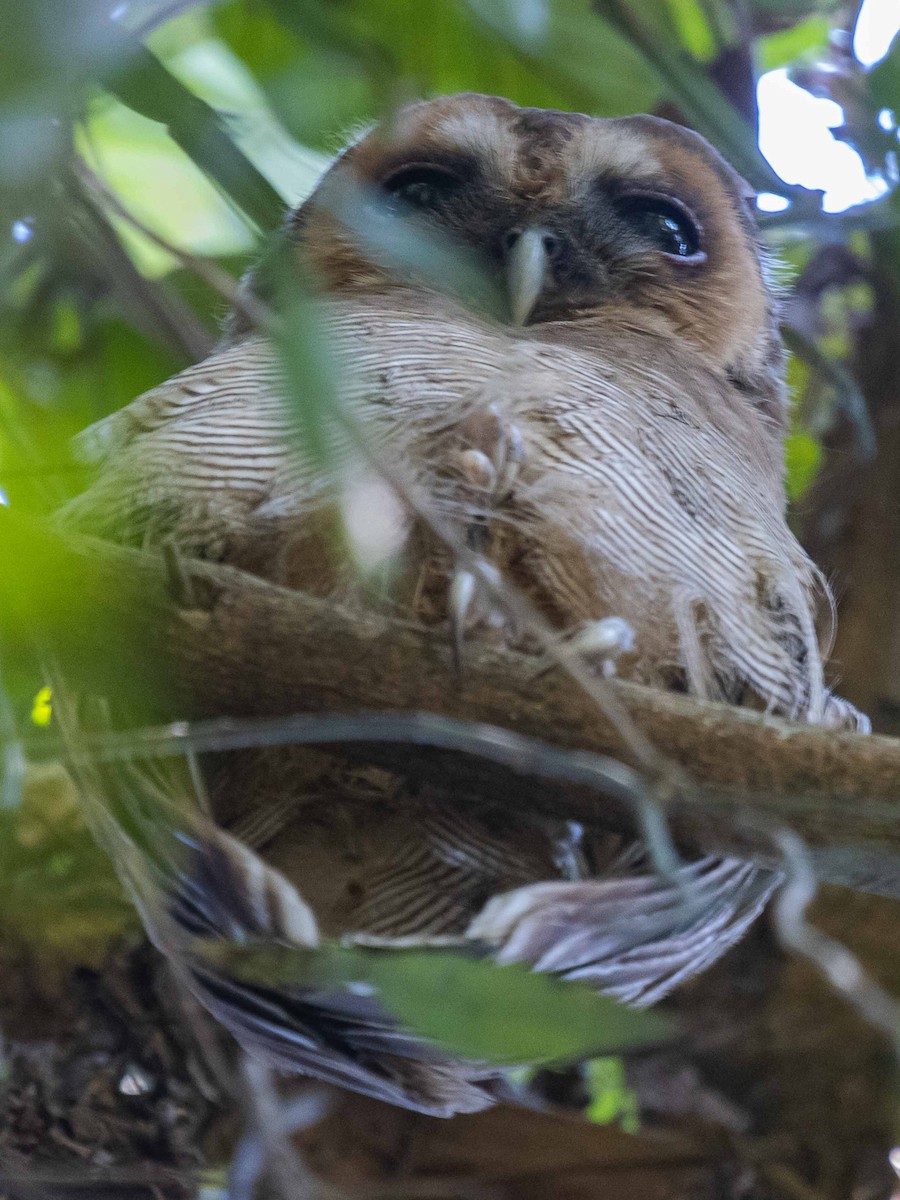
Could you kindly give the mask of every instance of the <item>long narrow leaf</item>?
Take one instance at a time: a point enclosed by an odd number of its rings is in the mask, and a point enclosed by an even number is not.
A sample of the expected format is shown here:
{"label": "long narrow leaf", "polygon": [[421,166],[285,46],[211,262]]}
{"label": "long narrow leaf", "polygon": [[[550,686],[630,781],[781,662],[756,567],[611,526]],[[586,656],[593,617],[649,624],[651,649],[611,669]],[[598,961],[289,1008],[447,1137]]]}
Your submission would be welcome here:
{"label": "long narrow leaf", "polygon": [[401,1025],[459,1055],[498,1064],[569,1060],[656,1044],[672,1034],[671,1022],[654,1013],[635,1011],[575,983],[563,983],[549,975],[532,972],[521,966],[498,966],[492,962],[449,950],[374,949],[326,944],[311,951],[279,945],[240,945],[195,941],[192,948],[205,961],[243,981],[269,987],[345,988],[352,993],[371,992]]}
{"label": "long narrow leaf", "polygon": [[277,228],[285,206],[276,190],[247,158],[230,137],[220,114],[194,94],[162,65],[151,52],[122,34],[121,53],[116,62],[103,76],[104,85],[125,104],[146,117],[164,124],[173,139],[189,156],[262,231]]}
{"label": "long narrow leaf", "polygon": [[768,164],[759,151],[755,132],[716,85],[704,73],[701,66],[683,47],[662,35],[647,15],[647,10],[625,0],[593,0],[593,7],[598,16],[630,40],[664,81],[672,99],[690,124],[710,140],[756,189],[787,195],[791,191]]}

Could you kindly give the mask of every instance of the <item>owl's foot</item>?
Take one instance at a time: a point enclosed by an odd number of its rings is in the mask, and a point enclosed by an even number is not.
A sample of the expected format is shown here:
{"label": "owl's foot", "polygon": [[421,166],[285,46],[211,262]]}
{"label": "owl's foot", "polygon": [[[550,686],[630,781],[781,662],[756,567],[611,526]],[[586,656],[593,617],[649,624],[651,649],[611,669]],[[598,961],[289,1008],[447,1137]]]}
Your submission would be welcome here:
{"label": "owl's foot", "polygon": [[869,717],[856,708],[853,704],[829,692],[825,702],[822,724],[829,728],[841,731],[857,732],[863,734],[871,734],[872,726]]}
{"label": "owl's foot", "polygon": [[174,538],[165,538],[159,545],[166,573],[166,582],[172,599],[182,608],[191,608],[198,607],[194,585],[185,567],[183,559]]}
{"label": "owl's foot", "polygon": [[[481,554],[487,542],[489,510],[507,499],[511,494],[523,460],[523,439],[518,426],[504,417],[496,405],[492,404],[471,414],[459,425],[458,432],[464,447],[458,452],[457,467],[466,484],[478,496],[484,512],[471,522],[466,529],[466,541],[469,549]],[[457,669],[461,668],[462,650],[466,630],[478,607],[477,600],[481,588],[475,574],[469,569],[458,567],[450,581],[448,605],[454,659]]]}
{"label": "owl's foot", "polygon": [[448,612],[451,636],[451,646],[455,668],[459,673],[462,668],[462,654],[465,635],[470,622],[480,618],[502,625],[504,618],[498,609],[491,606],[489,592],[501,585],[500,572],[491,564],[483,560],[479,576],[465,567],[458,567],[451,576],[448,599]]}
{"label": "owl's foot", "polygon": [[474,573],[458,567],[454,572],[449,585],[448,604],[448,613],[450,624],[451,644],[454,666],[457,672],[462,672],[462,654],[467,622],[472,611],[478,585]]}
{"label": "owl's foot", "polygon": [[616,674],[618,660],[625,655],[633,653],[636,641],[634,627],[622,617],[611,616],[602,619],[585,622],[574,630],[562,635],[554,647],[555,653],[552,658],[547,654],[535,673],[535,678],[550,670],[556,661],[585,658],[598,665],[603,676],[609,678]]}
{"label": "owl's foot", "polygon": [[458,465],[466,482],[492,504],[502,503],[511,494],[524,457],[523,439],[519,427],[502,415],[497,406],[493,404],[471,414],[457,428],[464,447],[459,454]]}

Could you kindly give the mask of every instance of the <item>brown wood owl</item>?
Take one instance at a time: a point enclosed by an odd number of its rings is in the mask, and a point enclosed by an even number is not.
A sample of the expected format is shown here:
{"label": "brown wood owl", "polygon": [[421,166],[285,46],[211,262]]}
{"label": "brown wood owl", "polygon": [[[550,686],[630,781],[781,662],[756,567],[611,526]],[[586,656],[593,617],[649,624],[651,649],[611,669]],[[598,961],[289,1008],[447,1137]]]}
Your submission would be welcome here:
{"label": "brown wood owl", "polygon": [[[634,638],[619,668],[638,681],[758,706],[807,722],[857,721],[825,688],[814,610],[829,592],[786,525],[782,462],[786,409],[777,297],[753,219],[753,193],[697,134],[650,116],[609,120],[518,107],[497,97],[459,95],[410,106],[348,148],[290,220],[290,246],[323,287],[321,318],[343,368],[343,396],[384,465],[526,594],[561,635],[612,615],[626,620]],[[395,779],[364,788],[330,764],[300,769],[298,755],[266,749],[209,772],[215,810],[268,862],[268,875],[244,870],[244,850],[212,834],[202,848],[206,928],[242,927],[297,936],[281,902],[264,906],[269,924],[251,928],[252,895],[302,896],[324,934],[469,939],[637,1003],[649,1003],[720,955],[758,914],[776,881],[738,862],[705,860],[686,867],[699,901],[688,912],[635,848],[551,824],[458,814]],[[94,428],[85,444],[101,464],[97,482],[62,513],[66,525],[140,544],[172,538],[184,551],[230,562],[347,605],[375,603],[333,537],[334,520],[372,474],[360,452],[341,441],[327,470],[292,447],[276,352],[237,316],[218,351]],[[197,977],[199,994],[239,1037],[274,1061],[430,1113],[445,1114],[491,1103],[490,1073],[417,1048],[360,1007],[319,996],[275,999]],[[528,639],[499,616],[419,517],[383,485],[373,504],[398,556],[384,601],[403,616],[467,626],[471,644],[486,636]],[[430,234],[506,291],[507,317],[479,315],[435,280],[398,267],[359,218],[359,195],[391,230]]]}

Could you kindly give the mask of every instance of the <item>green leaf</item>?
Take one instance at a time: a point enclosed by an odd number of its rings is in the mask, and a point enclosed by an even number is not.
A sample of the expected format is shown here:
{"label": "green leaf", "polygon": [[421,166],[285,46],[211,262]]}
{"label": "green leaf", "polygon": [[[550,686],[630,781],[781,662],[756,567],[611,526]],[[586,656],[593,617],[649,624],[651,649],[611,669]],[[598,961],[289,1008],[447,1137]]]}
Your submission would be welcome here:
{"label": "green leaf", "polygon": [[62,5],[36,1],[9,10],[2,22],[3,37],[2,66],[0,73],[0,191],[8,189],[14,194],[40,188],[43,177],[64,159],[68,142],[68,123],[81,107],[86,82],[115,56],[117,29],[109,17],[109,6],[99,0],[68,0]]}
{"label": "green leaf", "polygon": [[303,36],[299,36],[293,24],[277,20],[273,7],[262,4],[231,3],[217,7],[213,15],[215,28],[229,49],[253,72],[256,81],[281,121],[303,146],[334,152],[337,131],[355,128],[372,119],[379,109],[378,93],[362,60],[313,41],[309,27],[298,26]]}
{"label": "green leaf", "polygon": [[585,1113],[585,1119],[596,1124],[608,1124],[615,1121],[627,1132],[638,1133],[640,1124],[638,1096],[628,1085],[623,1059],[617,1056],[609,1056],[592,1060],[586,1064],[586,1082],[591,1096],[590,1103]]}
{"label": "green leaf", "polygon": [[[339,366],[330,349],[328,333],[310,287],[284,238],[275,239],[257,273],[263,291],[272,288],[282,322],[271,330],[284,368],[288,409],[294,423],[301,452],[320,468],[333,467],[347,442],[346,423],[343,419],[339,389]],[[484,313],[498,314],[506,311],[506,299],[498,284],[483,270],[480,260],[425,222],[398,215],[376,194],[345,178],[333,187],[323,183],[317,202],[332,212],[350,238],[357,241],[369,260],[386,265],[401,275],[437,289]]]}
{"label": "green leaf", "polygon": [[[255,22],[255,31],[266,41],[260,27],[278,34],[282,52],[273,60],[278,63],[286,52],[289,66],[265,69],[254,74],[226,40],[216,35],[210,10],[200,19],[195,11],[167,23],[149,45],[171,73],[200,98],[224,115],[229,136],[253,164],[270,180],[287,205],[307,196],[327,165],[327,158],[316,152],[302,135],[299,143],[288,136],[266,93],[267,82],[285,77],[288,85],[286,99],[293,109],[304,108],[309,88],[304,86],[309,75],[314,86],[318,76],[331,83],[333,97],[348,101],[337,114],[344,128],[372,112],[371,102],[364,112],[352,109],[352,99],[343,95],[347,82],[336,69],[337,64],[324,55],[310,53],[263,11],[268,20]],[[333,140],[321,147],[333,153]],[[334,125],[329,125],[329,133],[333,139]]]}
{"label": "green leaf", "polygon": [[698,67],[687,51],[673,40],[664,36],[660,24],[658,0],[640,10],[623,0],[593,0],[596,13],[631,41],[655,70],[665,85],[669,98],[677,105],[690,125],[705,136],[757,190],[785,194],[786,186],[764,159],[759,150],[755,131],[714,83]]}
{"label": "green leaf", "polygon": [[[597,115],[611,116],[651,110],[656,106],[660,93],[659,81],[644,58],[623,32],[598,20],[591,0],[560,0],[548,6],[546,23],[532,30],[523,27],[514,0],[466,0],[467,5],[483,24],[516,50],[523,60],[539,75],[550,80],[560,95],[554,107],[580,107]],[[513,95],[518,102],[535,104],[540,101]]]}
{"label": "green leaf", "polygon": [[[349,0],[338,5],[312,0],[268,0],[268,7],[295,40],[295,62],[263,67],[262,80],[279,113],[295,134],[311,144],[333,143],[346,105],[367,108],[359,117],[373,118],[398,101],[416,96],[472,90],[502,95],[527,106],[585,110],[610,115],[652,108],[660,92],[656,80],[626,39],[601,26],[592,16],[590,0],[531,0],[526,6],[513,0]],[[261,37],[271,37],[259,23],[262,7],[227,4],[224,28],[232,46],[251,63],[254,58],[253,48],[241,49],[249,28],[258,29]],[[290,93],[294,80],[298,94],[311,94],[313,111],[303,112]],[[333,95],[328,97],[329,70]]]}
{"label": "green leaf", "polygon": [[[271,280],[282,325],[272,331],[283,365],[289,411],[293,419],[301,452],[320,468],[333,467],[347,439],[339,392],[339,366],[330,350],[328,333],[308,283],[293,264],[293,254],[278,238],[260,268],[259,278]],[[388,265],[394,271],[451,295],[479,311],[495,314],[506,312],[506,300],[498,284],[483,270],[480,261],[426,223],[397,215],[376,195],[345,180],[333,188],[323,187],[319,202],[330,210],[351,237],[357,240],[370,260]]]}
{"label": "green leaf", "polygon": [[759,38],[757,42],[757,53],[760,72],[765,72],[792,64],[815,51],[824,51],[827,47],[831,26],[824,17],[815,16],[789,28]]}
{"label": "green leaf", "polygon": [[270,945],[243,946],[195,941],[191,949],[206,961],[245,982],[266,986],[341,987],[356,992],[373,989],[381,1003],[405,1028],[464,1057],[505,1065],[527,1062],[569,1060],[658,1043],[671,1034],[671,1023],[657,1014],[632,1010],[579,984],[563,982],[520,965],[504,966],[445,950],[374,949],[327,944],[312,950]]}
{"label": "green leaf", "polygon": [[0,562],[15,565],[15,571],[0,571],[0,651],[5,666],[31,662],[31,647],[37,644],[64,662],[67,680],[77,689],[111,697],[116,702],[133,706],[136,719],[153,719],[159,712],[172,712],[173,670],[162,625],[149,624],[136,616],[140,605],[167,601],[167,581],[154,560],[144,565],[138,555],[133,572],[119,572],[98,558],[89,539],[71,544],[40,522],[25,518],[0,506]]}
{"label": "green leaf", "polygon": [[708,62],[714,58],[719,48],[714,31],[708,21],[699,0],[667,0],[668,9],[673,19],[677,35],[681,43],[694,58],[702,62]]}
{"label": "green leaf", "polygon": [[195,95],[178,80],[145,48],[122,37],[122,57],[114,68],[104,74],[104,85],[125,104],[143,115],[164,125],[173,139],[191,158],[261,230],[275,229],[281,221],[284,205],[277,192],[235,144],[229,135],[218,112]]}
{"label": "green leaf", "polygon": [[376,93],[361,65],[348,62],[345,58],[322,53],[307,53],[296,56],[291,68],[264,80],[264,89],[270,103],[294,137],[307,146],[333,151],[336,130],[357,128],[367,123],[378,108]]}
{"label": "green leaf", "polygon": [[[104,93],[88,108],[83,125],[76,130],[76,148],[99,177],[113,190],[127,210],[168,243],[196,255],[249,254],[257,240],[245,217],[167,133],[166,128]],[[176,262],[172,255],[114,213],[108,218],[142,275],[157,279],[171,271]]]}
{"label": "green leaf", "polygon": [[800,499],[808,490],[818,473],[822,461],[823,451],[818,441],[805,432],[797,431],[788,434],[785,444],[785,461],[788,497],[792,502]]}
{"label": "green leaf", "polygon": [[[364,58],[371,48],[365,43],[368,35],[368,11],[373,5],[322,3],[318,0],[266,0],[268,6],[282,24],[303,39],[310,39],[319,46],[341,54],[345,54],[352,60]],[[376,53],[380,58],[384,53],[383,48],[377,47]]]}
{"label": "green leaf", "polygon": [[[27,312],[13,323],[0,342],[6,361],[0,377],[0,484],[15,510],[45,511],[60,504],[86,483],[86,471],[72,457],[70,440],[81,428],[113,411],[184,366],[184,361],[165,351],[122,321],[101,321],[80,330],[78,343],[70,347],[57,346],[53,327],[55,315],[63,310],[63,300]],[[14,356],[24,356],[24,368],[17,371]],[[6,343],[16,335],[18,345]]]}
{"label": "green leaf", "polygon": [[288,410],[295,428],[299,448],[305,457],[320,468],[328,468],[334,463],[336,451],[335,440],[339,401],[337,386],[337,366],[329,352],[328,336],[314,301],[296,273],[288,268],[274,272],[281,326],[275,337],[284,372]]}
{"label": "green leaf", "polygon": [[270,9],[262,3],[250,3],[240,1],[216,5],[210,11],[211,24],[216,33],[246,65],[260,82],[289,69],[295,64],[297,56],[305,46],[286,29],[285,25],[275,20]]}
{"label": "green leaf", "polygon": [[377,190],[354,184],[346,175],[332,187],[328,181],[320,188],[317,201],[328,209],[363,250],[366,257],[417,283],[430,287],[454,298],[473,310],[492,316],[508,318],[508,302],[505,292],[480,256],[458,240],[448,235],[427,220],[414,214],[400,215],[388,204]]}
{"label": "green leaf", "polygon": [[886,56],[868,72],[867,79],[871,93],[879,107],[890,109],[900,120],[900,33],[893,40]]}
{"label": "green leaf", "polygon": [[[782,336],[786,346],[794,356],[803,358],[834,390],[836,403],[851,423],[856,452],[862,462],[870,460],[875,456],[877,449],[876,436],[867,402],[857,382],[838,356],[827,354],[821,344],[791,325],[782,324]],[[800,467],[801,479],[805,478]]]}

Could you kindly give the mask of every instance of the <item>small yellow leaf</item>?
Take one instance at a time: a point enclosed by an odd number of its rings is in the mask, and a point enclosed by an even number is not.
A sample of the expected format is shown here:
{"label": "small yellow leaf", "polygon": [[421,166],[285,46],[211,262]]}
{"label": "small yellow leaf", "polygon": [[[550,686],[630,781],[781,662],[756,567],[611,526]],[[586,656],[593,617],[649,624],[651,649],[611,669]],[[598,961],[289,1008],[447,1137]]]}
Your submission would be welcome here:
{"label": "small yellow leaf", "polygon": [[34,699],[31,711],[31,720],[34,725],[43,728],[48,726],[52,719],[52,693],[50,687],[44,686],[37,693]]}

